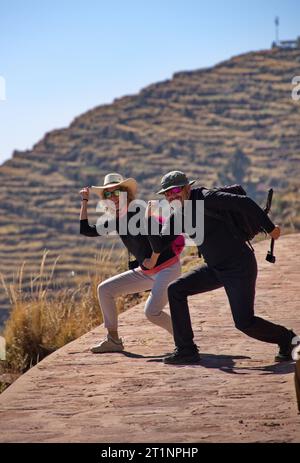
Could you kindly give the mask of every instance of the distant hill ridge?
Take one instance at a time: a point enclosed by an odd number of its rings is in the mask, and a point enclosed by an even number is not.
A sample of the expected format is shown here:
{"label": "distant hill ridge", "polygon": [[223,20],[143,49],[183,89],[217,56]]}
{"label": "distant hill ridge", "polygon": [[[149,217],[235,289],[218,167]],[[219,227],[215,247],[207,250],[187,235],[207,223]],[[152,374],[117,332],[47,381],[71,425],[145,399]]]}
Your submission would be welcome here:
{"label": "distant hill ridge", "polygon": [[[92,240],[79,235],[78,218],[80,204],[78,190],[84,185],[101,183],[105,174],[110,171],[117,171],[127,176],[133,176],[139,181],[140,195],[146,199],[153,197],[163,173],[175,169],[183,170],[191,177],[199,179],[199,183],[209,186],[236,181],[242,182],[255,199],[262,203],[269,185],[275,188],[273,218],[291,230],[300,230],[299,180],[300,176],[300,102],[291,99],[292,78],[300,73],[300,49],[288,50],[273,49],[239,55],[210,68],[175,73],[172,79],[150,85],[137,94],[116,99],[112,104],[99,106],[75,118],[69,127],[49,132],[29,151],[14,151],[12,158],[0,166],[0,195],[2,211],[0,219],[0,271],[10,275],[25,258],[29,272],[39,264],[43,248],[50,249],[50,260],[62,253],[58,274],[66,284],[70,283],[70,272],[75,271],[74,285],[89,266],[96,250],[109,240]],[[90,220],[95,220],[96,197],[90,203]],[[7,307],[7,300],[1,292],[2,307]]]}

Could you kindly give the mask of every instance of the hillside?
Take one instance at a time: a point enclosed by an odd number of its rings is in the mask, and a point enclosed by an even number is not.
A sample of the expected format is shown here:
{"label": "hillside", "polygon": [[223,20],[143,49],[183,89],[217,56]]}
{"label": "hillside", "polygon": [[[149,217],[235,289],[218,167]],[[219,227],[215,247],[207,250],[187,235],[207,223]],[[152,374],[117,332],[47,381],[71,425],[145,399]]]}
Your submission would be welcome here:
{"label": "hillside", "polygon": [[[97,328],[53,353],[22,376],[0,395],[0,442],[103,442],[107,443],[160,442],[277,442],[288,443],[300,441],[300,422],[293,379],[296,366],[291,362],[274,364],[275,346],[254,340],[235,329],[224,288],[194,296],[189,299],[195,339],[200,348],[201,360],[198,365],[171,366],[162,363],[162,355],[173,350],[173,340],[145,319],[142,303],[120,315],[120,333],[126,342],[124,353],[91,354],[88,348],[104,335],[104,327]],[[273,265],[265,261],[267,242],[255,243],[255,251],[260,268],[256,294],[256,314],[300,331],[299,302],[299,281],[300,233],[281,237],[275,244],[277,263]]]}
{"label": "hillside", "polygon": [[[176,73],[172,79],[151,85],[136,95],[128,96],[115,100],[112,104],[97,107],[74,119],[69,127],[50,132],[29,151],[15,151],[12,157],[0,167],[0,196],[2,212],[0,218],[0,271],[9,277],[25,258],[28,275],[38,266],[44,248],[50,249],[49,263],[61,254],[57,278],[66,285],[74,285],[85,275],[93,257],[104,241],[86,238],[78,235],[78,217],[80,204],[78,190],[86,184],[102,184],[103,176],[109,171],[117,171],[127,176],[134,176],[140,183],[141,196],[149,198],[157,188],[162,173],[180,168],[206,186],[234,181],[242,182],[253,197],[263,204],[266,190],[271,185],[275,190],[273,217],[291,231],[300,229],[299,179],[300,175],[300,102],[291,99],[291,78],[299,74],[300,50],[279,50],[273,49],[236,56],[211,68]],[[90,220],[95,219],[96,197],[90,203]],[[0,300],[2,309],[7,308],[7,299],[1,288]]]}

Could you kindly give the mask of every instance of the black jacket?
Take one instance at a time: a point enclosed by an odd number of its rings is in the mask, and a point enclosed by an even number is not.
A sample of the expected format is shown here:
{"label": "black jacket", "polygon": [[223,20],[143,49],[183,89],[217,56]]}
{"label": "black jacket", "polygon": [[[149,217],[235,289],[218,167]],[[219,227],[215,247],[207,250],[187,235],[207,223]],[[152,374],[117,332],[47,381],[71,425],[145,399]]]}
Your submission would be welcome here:
{"label": "black jacket", "polygon": [[[127,233],[119,235],[127,250],[136,258],[140,266],[143,268],[142,264],[145,258],[150,258],[152,254],[152,248],[149,239],[149,234],[145,230],[145,221],[141,225],[141,229],[143,232],[136,235],[131,234],[127,227]],[[175,256],[171,246],[172,241],[177,237],[173,236],[164,246],[164,250],[160,251],[160,255],[154,268]],[[90,237],[102,236],[98,233],[96,225],[89,225],[88,220],[86,219],[80,221],[80,234]],[[115,221],[106,221],[104,225],[108,228],[113,223],[115,223],[116,227],[112,227],[119,233],[120,227],[120,220],[127,220],[127,223],[135,214],[135,212],[127,212],[127,215],[120,219],[117,217]],[[159,225],[160,231],[163,225]],[[140,225],[139,220],[136,225]],[[151,228],[149,228],[150,232]]]}
{"label": "black jacket", "polygon": [[[202,244],[198,246],[198,250],[203,256],[207,264],[211,266],[217,265],[231,256],[235,256],[243,252],[248,246],[244,241],[233,234],[232,229],[229,224],[214,217],[205,215],[204,224],[204,240]],[[217,192],[200,188],[191,189],[190,199],[192,202],[192,211],[196,210],[195,200],[204,200],[204,212],[207,207],[210,211],[226,210],[236,211],[245,213],[259,222],[264,229],[269,233],[273,230],[275,226],[266,213],[249,197],[223,192]],[[154,251],[161,252],[167,246],[174,237],[174,214],[172,214],[163,226],[161,233],[157,236],[149,236],[149,240]]]}

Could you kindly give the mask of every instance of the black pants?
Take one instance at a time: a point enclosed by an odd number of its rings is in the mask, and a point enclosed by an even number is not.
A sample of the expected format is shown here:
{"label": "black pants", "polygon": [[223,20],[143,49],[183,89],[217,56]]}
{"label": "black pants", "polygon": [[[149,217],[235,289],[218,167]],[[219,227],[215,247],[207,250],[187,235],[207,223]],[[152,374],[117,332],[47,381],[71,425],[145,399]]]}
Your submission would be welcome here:
{"label": "black pants", "polygon": [[290,332],[284,327],[270,322],[254,315],[255,288],[257,273],[257,265],[254,253],[248,248],[237,255],[225,261],[220,265],[212,267],[206,265],[196,268],[180,277],[169,285],[168,290],[170,309],[172,319],[175,345],[179,348],[188,348],[194,346],[193,339],[193,334],[187,300],[188,296],[210,291],[224,286],[229,301],[234,321],[236,328],[253,338],[269,343],[273,343],[283,346],[287,345],[290,340]]}

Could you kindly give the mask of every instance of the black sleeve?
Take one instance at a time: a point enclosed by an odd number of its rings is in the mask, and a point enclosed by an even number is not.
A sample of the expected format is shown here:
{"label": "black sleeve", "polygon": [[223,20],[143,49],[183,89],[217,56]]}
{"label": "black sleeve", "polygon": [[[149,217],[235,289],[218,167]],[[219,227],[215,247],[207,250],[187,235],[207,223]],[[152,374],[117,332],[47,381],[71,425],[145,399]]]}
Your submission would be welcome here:
{"label": "black sleeve", "polygon": [[230,210],[248,214],[257,220],[264,229],[269,233],[275,228],[275,226],[268,216],[260,206],[254,201],[250,197],[246,196],[238,195],[230,193],[218,191],[209,191],[203,192],[204,196],[204,206],[210,209],[225,210]]}
{"label": "black sleeve", "polygon": [[[118,218],[113,217],[115,218],[107,219],[103,219],[102,223],[100,223],[97,229],[97,225],[89,225],[88,220],[89,219],[86,219],[80,220],[80,234],[91,237],[100,236],[107,236],[110,232],[118,230],[118,222],[119,224]],[[102,229],[105,232],[101,233]]]}
{"label": "black sleeve", "polygon": [[[149,232],[148,239],[151,245],[153,252],[162,253],[165,249],[169,247],[172,242],[179,236],[174,233],[174,214],[171,214],[163,226],[159,234],[154,235]],[[152,219],[151,216],[148,220],[148,230],[151,230],[151,223]]]}
{"label": "black sleeve", "polygon": [[84,220],[80,220],[80,234],[91,237],[100,236],[97,231],[96,226],[97,225],[89,225],[88,220],[89,219],[82,219]]}

